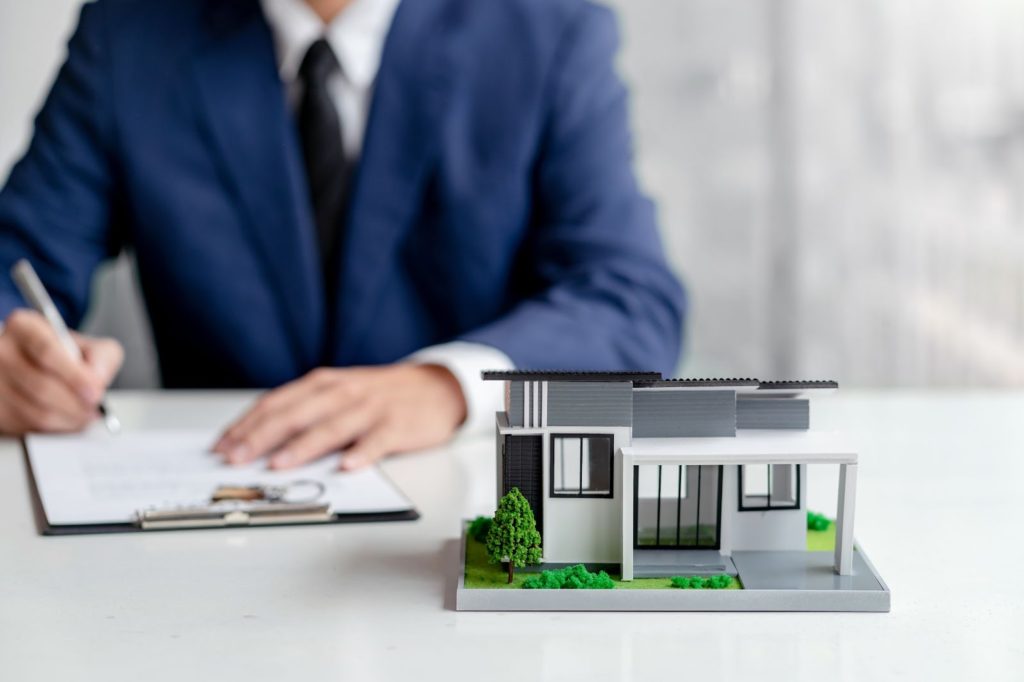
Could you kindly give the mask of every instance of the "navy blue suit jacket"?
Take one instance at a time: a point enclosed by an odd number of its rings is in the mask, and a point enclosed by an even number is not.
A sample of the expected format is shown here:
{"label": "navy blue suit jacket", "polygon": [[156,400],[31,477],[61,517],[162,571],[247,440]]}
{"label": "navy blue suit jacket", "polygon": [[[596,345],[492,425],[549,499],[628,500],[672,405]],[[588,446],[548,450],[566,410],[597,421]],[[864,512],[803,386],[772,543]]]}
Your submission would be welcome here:
{"label": "navy blue suit jacket", "polygon": [[[274,386],[318,366],[387,363],[431,344],[457,339],[497,346],[522,368],[674,369],[683,325],[683,291],[664,260],[650,202],[639,192],[633,171],[625,89],[612,70],[618,35],[610,12],[582,0],[405,0],[398,9],[383,52],[347,225],[336,310],[326,312],[310,205],[293,121],[275,62],[271,33],[256,0],[102,0],[84,7],[64,65],[37,120],[34,139],[0,195],[0,266],[5,271],[19,256],[30,258],[70,322],[77,324],[86,309],[91,275],[99,263],[127,246],[134,249],[166,386]],[[5,275],[0,278],[0,315],[23,304]]]}

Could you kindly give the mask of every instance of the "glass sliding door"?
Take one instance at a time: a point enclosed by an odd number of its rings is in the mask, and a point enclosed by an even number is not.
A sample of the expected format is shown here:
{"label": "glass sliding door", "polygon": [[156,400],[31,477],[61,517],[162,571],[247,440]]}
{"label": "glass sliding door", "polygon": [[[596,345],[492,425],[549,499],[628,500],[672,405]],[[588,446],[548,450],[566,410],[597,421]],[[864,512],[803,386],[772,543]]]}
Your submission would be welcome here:
{"label": "glass sliding door", "polygon": [[688,549],[699,548],[716,549],[720,547],[719,533],[721,500],[721,466],[653,465],[635,465],[634,470],[634,547],[642,549]]}

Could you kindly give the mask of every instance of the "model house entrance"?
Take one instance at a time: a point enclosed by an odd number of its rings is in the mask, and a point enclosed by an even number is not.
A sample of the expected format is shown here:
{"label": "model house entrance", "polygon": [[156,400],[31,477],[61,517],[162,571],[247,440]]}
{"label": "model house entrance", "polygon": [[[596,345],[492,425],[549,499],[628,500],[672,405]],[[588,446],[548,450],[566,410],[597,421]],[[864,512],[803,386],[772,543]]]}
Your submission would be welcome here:
{"label": "model house entrance", "polygon": [[634,466],[634,497],[633,532],[635,549],[719,549],[721,544],[720,536],[722,467],[714,465],[644,464]]}
{"label": "model house entrance", "polygon": [[506,436],[504,440],[503,479],[502,494],[506,493],[514,487],[518,488],[530,505],[536,520],[538,531],[543,533],[543,476],[542,463],[543,451],[542,436],[528,435],[526,436]]}

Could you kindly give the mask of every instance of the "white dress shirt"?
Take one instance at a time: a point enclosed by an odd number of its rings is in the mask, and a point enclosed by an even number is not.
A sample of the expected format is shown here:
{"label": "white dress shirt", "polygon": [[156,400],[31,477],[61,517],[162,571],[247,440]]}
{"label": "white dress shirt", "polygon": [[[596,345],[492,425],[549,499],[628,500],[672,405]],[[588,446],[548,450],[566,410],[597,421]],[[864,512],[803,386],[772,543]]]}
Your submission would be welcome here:
{"label": "white dress shirt", "polygon": [[[298,80],[299,69],[309,47],[318,39],[326,38],[342,68],[327,82],[342,124],[344,152],[349,159],[360,156],[373,89],[385,41],[400,0],[355,0],[326,26],[304,0],[261,0],[263,10],[273,34],[280,75],[287,88],[290,102],[296,106],[301,96],[301,84]],[[511,369],[513,364],[506,354],[492,346],[463,342],[452,342],[424,348],[407,358],[409,362],[444,366],[458,379],[467,405],[467,418],[460,433],[482,433],[494,429],[494,414],[503,408],[503,382],[483,382],[479,373],[486,369]]]}

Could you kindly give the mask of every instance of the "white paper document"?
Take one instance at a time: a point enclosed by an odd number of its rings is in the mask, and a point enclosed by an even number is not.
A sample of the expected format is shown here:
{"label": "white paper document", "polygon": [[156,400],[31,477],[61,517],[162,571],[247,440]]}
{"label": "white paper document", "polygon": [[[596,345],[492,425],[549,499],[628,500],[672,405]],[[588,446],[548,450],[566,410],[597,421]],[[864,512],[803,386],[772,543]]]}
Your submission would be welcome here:
{"label": "white paper document", "polygon": [[326,491],[318,502],[329,502],[332,514],[347,514],[399,512],[412,509],[410,502],[378,468],[374,467],[350,473],[337,471],[340,455],[334,455],[297,469],[282,471],[269,471],[264,459],[242,467],[225,465],[220,456],[208,451],[217,435],[206,431],[160,431],[126,432],[117,435],[96,430],[77,435],[32,435],[26,441],[33,474],[48,523],[53,526],[134,522],[138,511],[207,504],[214,490],[223,485],[246,486],[282,486],[301,480],[322,482]]}

